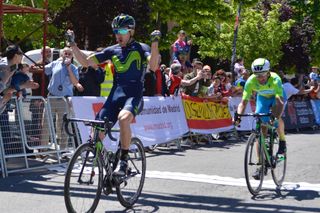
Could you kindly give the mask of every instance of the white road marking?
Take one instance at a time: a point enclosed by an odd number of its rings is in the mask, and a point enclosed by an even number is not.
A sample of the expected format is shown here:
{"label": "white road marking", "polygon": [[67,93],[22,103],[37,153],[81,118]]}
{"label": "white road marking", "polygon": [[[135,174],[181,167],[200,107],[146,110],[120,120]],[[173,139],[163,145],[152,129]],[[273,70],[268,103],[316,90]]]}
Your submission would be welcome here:
{"label": "white road marking", "polygon": [[[242,186],[246,187],[246,183],[245,178],[241,178],[223,177],[215,175],[196,174],[190,173],[171,172],[159,171],[146,171],[146,178],[155,178],[171,180],[175,180],[186,181],[206,183],[222,185],[237,186]],[[320,192],[320,184],[313,184],[305,182],[299,182],[295,183],[291,182],[284,182],[282,188],[288,190],[308,190]],[[263,188],[276,189],[276,185],[274,184],[273,180],[264,180],[263,184]]]}

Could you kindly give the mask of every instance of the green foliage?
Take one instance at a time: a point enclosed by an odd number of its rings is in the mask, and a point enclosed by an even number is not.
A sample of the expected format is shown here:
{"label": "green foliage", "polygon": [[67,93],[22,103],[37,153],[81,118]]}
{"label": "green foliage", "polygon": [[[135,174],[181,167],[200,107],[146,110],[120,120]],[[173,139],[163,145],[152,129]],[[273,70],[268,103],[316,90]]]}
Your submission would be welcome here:
{"label": "green foliage", "polygon": [[283,53],[281,50],[283,44],[290,38],[290,34],[289,30],[295,21],[290,19],[284,22],[280,22],[279,18],[280,14],[279,12],[280,4],[273,4],[270,10],[266,16],[261,10],[246,9],[243,16],[239,31],[237,50],[238,55],[243,56],[247,62],[247,68],[255,58],[263,57],[269,59],[273,66],[278,64],[282,57]]}
{"label": "green foliage", "polygon": [[[42,46],[43,28],[41,27],[43,22],[43,14],[5,14],[3,26],[4,26],[4,35],[6,39],[16,42],[21,40],[30,33],[40,27],[40,28],[27,39],[33,46],[29,48],[38,48]],[[48,7],[49,17],[51,20],[55,18],[55,14],[70,4],[71,0],[50,0]],[[55,26],[49,24],[48,29],[48,45],[56,45],[56,36],[59,31]],[[30,0],[11,0],[6,3],[11,4],[33,7]],[[44,0],[34,0],[35,8],[44,8]]]}

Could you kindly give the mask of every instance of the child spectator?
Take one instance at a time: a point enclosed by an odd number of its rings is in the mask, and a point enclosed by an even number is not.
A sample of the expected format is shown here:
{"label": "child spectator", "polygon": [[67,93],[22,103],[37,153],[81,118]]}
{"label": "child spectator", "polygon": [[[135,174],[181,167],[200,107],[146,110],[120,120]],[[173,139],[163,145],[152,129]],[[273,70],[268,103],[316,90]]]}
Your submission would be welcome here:
{"label": "child spectator", "polygon": [[[187,35],[186,37],[186,32],[184,30],[180,30],[178,34],[178,39],[176,40],[172,46],[172,60],[177,60],[178,58],[179,53],[184,52],[185,52],[187,56],[191,48],[192,40],[188,40]],[[189,58],[188,55],[187,58]]]}
{"label": "child spectator", "polygon": [[214,76],[213,79],[212,84],[208,87],[207,98],[212,98],[218,100],[220,100],[222,96],[221,81],[220,77],[216,76]]}
{"label": "child spectator", "polygon": [[315,80],[316,82],[317,80],[319,84],[320,78],[318,72],[318,67],[314,66],[312,66],[311,71],[309,75],[310,81]]}
{"label": "child spectator", "polygon": [[30,68],[28,64],[20,64],[19,67],[19,71],[15,73],[12,77],[11,86],[13,88],[17,91],[18,95],[17,96],[19,97],[24,96],[22,97],[26,97],[27,94],[26,89],[28,87],[21,87],[24,83],[29,82],[32,89],[36,89],[39,88],[39,84],[35,82],[32,81],[28,75]]}

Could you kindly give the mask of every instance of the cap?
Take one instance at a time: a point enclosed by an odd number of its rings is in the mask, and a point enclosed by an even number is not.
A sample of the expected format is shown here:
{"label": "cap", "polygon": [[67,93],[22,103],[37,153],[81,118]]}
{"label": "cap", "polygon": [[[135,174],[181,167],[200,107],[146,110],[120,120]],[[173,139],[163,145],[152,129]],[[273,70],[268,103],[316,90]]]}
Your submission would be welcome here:
{"label": "cap", "polygon": [[173,75],[177,75],[181,70],[181,64],[179,63],[175,63],[171,64],[170,68]]}
{"label": "cap", "polygon": [[5,54],[5,56],[10,58],[10,55],[12,58],[15,54],[22,55],[23,53],[19,46],[15,45],[9,45],[6,49],[4,56]]}

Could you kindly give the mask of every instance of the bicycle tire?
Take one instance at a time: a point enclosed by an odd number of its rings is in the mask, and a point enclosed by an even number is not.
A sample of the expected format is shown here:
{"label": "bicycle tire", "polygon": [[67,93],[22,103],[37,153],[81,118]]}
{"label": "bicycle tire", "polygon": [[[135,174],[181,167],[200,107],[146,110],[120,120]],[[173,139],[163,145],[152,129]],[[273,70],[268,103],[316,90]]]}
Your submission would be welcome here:
{"label": "bicycle tire", "polygon": [[276,137],[272,144],[272,149],[273,151],[272,156],[273,164],[271,170],[271,172],[273,180],[277,187],[281,187],[285,178],[287,161],[287,155],[285,152],[280,159],[278,155],[277,154],[278,147],[279,145],[279,141]]}
{"label": "bicycle tire", "polygon": [[[247,143],[245,154],[244,166],[246,183],[247,183],[247,187],[251,194],[255,196],[260,192],[262,186],[264,175],[265,163],[263,149],[256,140],[256,133],[252,133],[249,137]],[[259,174],[259,180],[257,180],[252,176],[259,167],[261,171]],[[260,158],[260,160],[257,155],[259,152]]]}
{"label": "bicycle tire", "polygon": [[124,180],[121,181],[121,184],[117,185],[116,188],[117,197],[122,206],[127,208],[131,208],[135,204],[139,197],[141,193],[144,184],[146,169],[146,158],[144,148],[142,142],[137,138],[132,138],[129,153],[130,158],[128,162],[129,166],[131,170]]}
{"label": "bicycle tire", "polygon": [[[103,165],[100,157],[95,158],[95,149],[92,144],[86,143],[81,145],[77,148],[70,161],[66,172],[64,186],[64,198],[66,207],[68,212],[94,212],[99,202],[101,194],[102,187],[103,173]],[[88,174],[88,180],[84,180]],[[79,176],[82,170],[82,175],[80,178]],[[94,180],[90,178],[93,175]],[[77,206],[77,204],[82,204],[81,206]]]}

